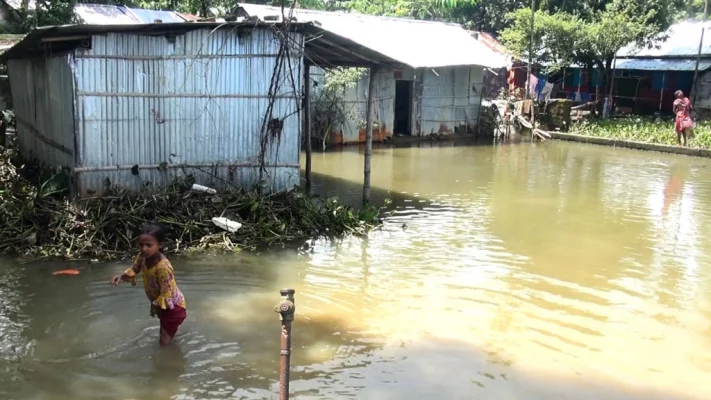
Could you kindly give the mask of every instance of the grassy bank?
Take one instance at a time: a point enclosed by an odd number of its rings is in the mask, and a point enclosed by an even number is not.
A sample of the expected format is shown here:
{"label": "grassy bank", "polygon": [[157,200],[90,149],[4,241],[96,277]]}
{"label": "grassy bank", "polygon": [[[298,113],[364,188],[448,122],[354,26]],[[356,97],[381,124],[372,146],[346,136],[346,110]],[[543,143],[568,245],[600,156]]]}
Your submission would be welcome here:
{"label": "grassy bank", "polygon": [[[589,136],[602,137],[613,139],[670,145],[677,145],[677,138],[671,117],[663,118],[654,118],[631,117],[604,120],[600,119],[579,122],[573,125],[572,133]],[[711,149],[711,122],[703,121],[696,123],[695,136],[689,140],[687,146],[696,148]]]}
{"label": "grassy bank", "polygon": [[[170,241],[166,247],[172,252],[216,250],[233,251],[243,248],[257,248],[316,236],[361,235],[380,223],[381,209],[369,207],[359,211],[343,205],[335,199],[322,199],[310,196],[298,190],[286,193],[264,195],[238,190],[211,195],[191,191],[191,179],[177,182],[158,192],[132,193],[114,187],[105,195],[75,202],[69,201],[62,173],[56,174],[19,164],[16,155],[0,149],[0,252],[31,258],[52,258],[105,260],[123,258],[135,252],[135,238],[142,225],[151,222],[161,223],[168,229]],[[210,219],[222,216],[244,224],[236,233],[229,233],[215,226]]]}

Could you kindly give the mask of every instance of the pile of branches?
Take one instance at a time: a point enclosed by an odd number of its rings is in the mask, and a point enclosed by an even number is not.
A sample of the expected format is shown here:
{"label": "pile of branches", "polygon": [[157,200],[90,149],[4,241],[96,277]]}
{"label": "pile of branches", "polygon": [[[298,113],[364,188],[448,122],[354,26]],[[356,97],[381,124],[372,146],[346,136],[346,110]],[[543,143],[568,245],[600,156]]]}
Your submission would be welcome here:
{"label": "pile of branches", "polygon": [[[349,234],[362,235],[380,222],[381,209],[371,207],[358,211],[343,205],[335,199],[322,199],[304,194],[299,190],[268,195],[237,189],[213,195],[190,190],[192,183],[189,178],[178,181],[159,191],[130,192],[114,187],[102,196],[73,201],[68,198],[63,171],[48,174],[26,165],[16,166],[16,160],[11,153],[0,149],[0,220],[4,221],[0,229],[0,251],[31,258],[53,258],[105,260],[123,258],[136,252],[136,236],[141,227],[148,223],[160,223],[168,229],[169,242],[164,245],[168,252],[216,250],[234,251],[243,248],[251,249],[313,237]],[[212,224],[212,218],[221,216],[240,222],[243,226],[232,234]]]}

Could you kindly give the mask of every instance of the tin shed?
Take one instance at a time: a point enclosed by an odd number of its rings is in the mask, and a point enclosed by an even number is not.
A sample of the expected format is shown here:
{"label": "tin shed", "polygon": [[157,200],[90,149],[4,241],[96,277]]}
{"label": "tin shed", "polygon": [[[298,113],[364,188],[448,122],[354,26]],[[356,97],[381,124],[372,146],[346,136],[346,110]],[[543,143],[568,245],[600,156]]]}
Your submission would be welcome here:
{"label": "tin shed", "polygon": [[[194,175],[197,183],[213,186],[237,185],[250,186],[258,183],[262,124],[268,107],[270,83],[277,64],[279,44],[272,24],[232,23],[105,25],[77,25],[36,29],[6,54],[18,129],[18,144],[24,156],[70,171],[72,190],[78,197],[101,193],[109,183],[133,190],[147,186],[160,186],[186,174]],[[265,184],[272,190],[288,190],[299,183],[299,113],[303,37],[296,23],[291,38],[294,48],[284,65],[290,65],[292,83],[272,97],[274,114],[283,124],[265,151]]]}
{"label": "tin shed", "polygon": [[[395,134],[410,136],[423,136],[433,134],[450,134],[461,131],[476,132],[484,89],[483,77],[485,69],[505,67],[509,61],[480,42],[460,25],[449,23],[316,10],[296,9],[291,17],[302,23],[312,22],[317,29],[321,44],[333,52],[361,52],[366,49],[377,54],[363,57],[363,53],[356,54],[360,62],[349,64],[333,63],[332,58],[314,57],[310,60],[312,81],[316,83],[311,108],[317,107],[319,88],[323,84],[324,68],[339,66],[351,66],[378,65],[378,71],[374,77],[374,117],[373,140],[382,141]],[[340,126],[332,127],[326,136],[321,132],[311,132],[316,138],[332,144],[365,142],[365,127],[369,79],[368,73],[346,90],[343,96],[344,110],[348,117]],[[280,19],[281,8],[255,4],[239,3],[236,11],[237,17],[255,17],[263,20]],[[343,45],[341,41],[348,41],[349,45]]]}

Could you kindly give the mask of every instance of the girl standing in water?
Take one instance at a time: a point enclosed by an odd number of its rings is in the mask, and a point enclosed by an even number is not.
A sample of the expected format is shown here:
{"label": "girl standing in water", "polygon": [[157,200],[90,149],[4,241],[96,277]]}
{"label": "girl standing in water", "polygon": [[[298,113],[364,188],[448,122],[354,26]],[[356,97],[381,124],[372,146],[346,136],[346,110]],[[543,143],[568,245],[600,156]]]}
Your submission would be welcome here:
{"label": "girl standing in water", "polygon": [[680,89],[674,93],[676,98],[673,104],[673,111],[676,117],[675,120],[675,129],[677,134],[678,144],[682,144],[681,139],[683,135],[683,145],[687,146],[687,134],[690,135],[693,133],[693,128],[694,124],[691,115],[692,106],[690,101]]}
{"label": "girl standing in water", "polygon": [[150,303],[150,315],[159,317],[160,322],[160,345],[166,345],[171,343],[179,327],[187,316],[185,299],[178,287],[174,278],[174,270],[168,259],[160,252],[161,246],[165,239],[165,232],[163,228],[157,225],[149,225],[143,228],[139,236],[139,254],[135,259],[133,266],[120,275],[113,277],[110,282],[113,286],[118,286],[122,280],[135,285],[137,276],[141,274],[145,291]]}

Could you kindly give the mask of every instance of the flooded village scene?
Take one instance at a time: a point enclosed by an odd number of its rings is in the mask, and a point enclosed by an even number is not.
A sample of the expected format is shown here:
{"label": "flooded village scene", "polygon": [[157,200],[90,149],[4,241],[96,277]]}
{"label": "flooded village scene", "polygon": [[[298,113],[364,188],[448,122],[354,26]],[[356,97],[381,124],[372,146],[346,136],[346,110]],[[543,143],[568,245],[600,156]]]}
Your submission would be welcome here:
{"label": "flooded village scene", "polygon": [[708,0],[532,0],[328,0],[233,2],[220,0],[93,1],[0,0],[0,400],[202,399],[705,400],[711,398],[711,245],[711,148],[711,39]]}

